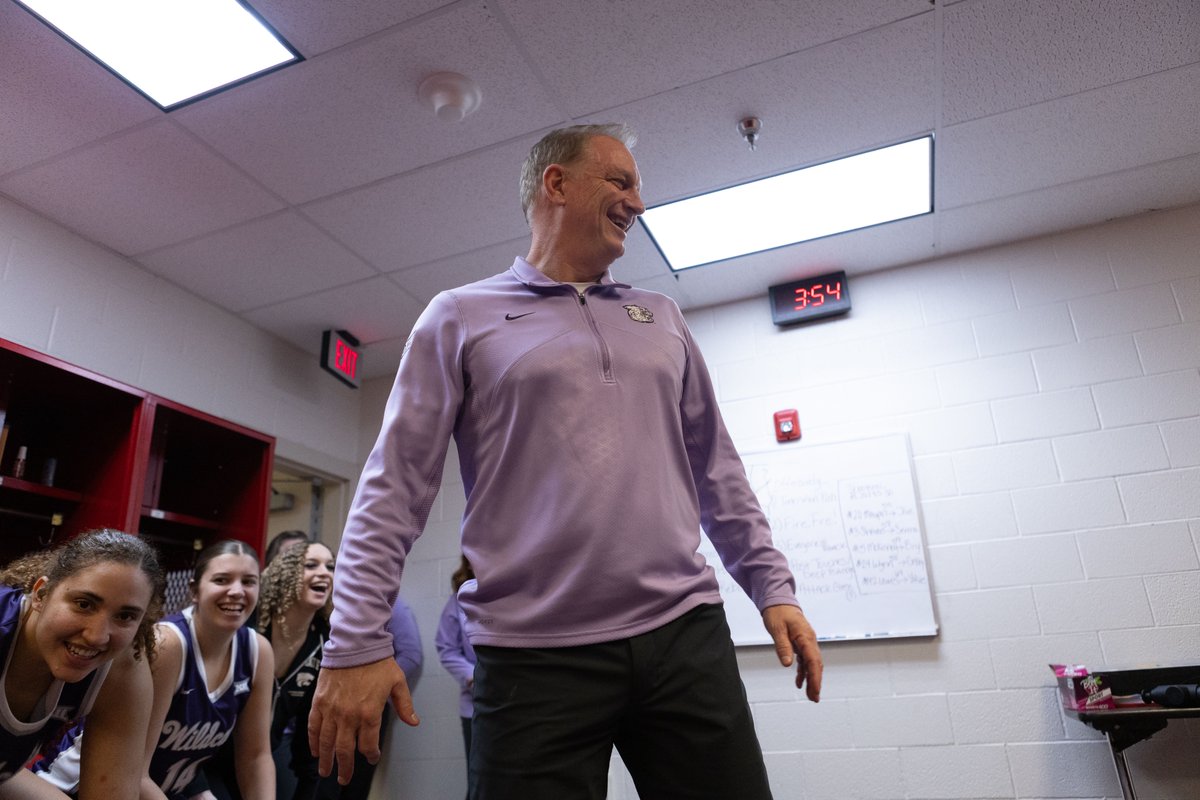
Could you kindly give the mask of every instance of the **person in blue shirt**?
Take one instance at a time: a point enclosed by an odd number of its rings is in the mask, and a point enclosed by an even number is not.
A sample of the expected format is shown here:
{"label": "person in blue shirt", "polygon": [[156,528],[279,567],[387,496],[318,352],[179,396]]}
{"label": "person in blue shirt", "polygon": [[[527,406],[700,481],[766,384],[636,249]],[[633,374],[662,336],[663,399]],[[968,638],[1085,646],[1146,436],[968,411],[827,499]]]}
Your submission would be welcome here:
{"label": "person in blue shirt", "polygon": [[474,649],[466,635],[466,620],[465,613],[458,601],[458,591],[465,582],[476,578],[466,555],[461,555],[459,568],[451,576],[452,592],[443,609],[435,637],[435,643],[441,664],[460,685],[459,714],[461,721],[465,755],[469,764],[471,746],[471,720],[473,716],[473,692],[476,657]]}

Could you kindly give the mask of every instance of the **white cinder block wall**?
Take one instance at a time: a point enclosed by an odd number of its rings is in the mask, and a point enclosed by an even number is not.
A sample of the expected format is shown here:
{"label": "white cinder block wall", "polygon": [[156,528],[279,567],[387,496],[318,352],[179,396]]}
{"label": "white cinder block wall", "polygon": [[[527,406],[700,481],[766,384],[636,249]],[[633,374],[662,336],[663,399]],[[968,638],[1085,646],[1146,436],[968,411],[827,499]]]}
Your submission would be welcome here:
{"label": "white cinder block wall", "polygon": [[330,477],[356,478],[359,470],[359,395],[319,369],[316,358],[165,281],[111,251],[91,243],[0,196],[0,337],[4,338],[200,410],[276,436],[276,456],[303,464]]}
{"label": "white cinder block wall", "polygon": [[[701,310],[687,315],[716,380],[727,423],[742,450],[772,447],[772,412],[797,407],[805,439],[788,447],[902,431],[910,435],[941,635],[936,638],[827,644],[824,696],[819,706],[805,702],[768,648],[745,648],[739,656],[777,800],[1071,798],[1120,797],[1106,741],[1060,711],[1048,662],[1120,665],[1200,663],[1200,206],[1132,218],[1089,229],[851,279],[854,311],[847,317],[783,331],[772,326],[765,298]],[[402,593],[415,607],[424,632],[427,665],[415,701],[424,721],[417,730],[395,728],[373,798],[459,800],[466,788],[453,682],[437,663],[432,638],[456,560],[462,490],[452,453],[438,507],[405,572]],[[1200,724],[1179,721],[1127,752],[1140,798],[1200,798]],[[364,440],[373,440],[390,381],[377,381],[364,396]],[[610,797],[635,798],[626,777],[618,776]]]}

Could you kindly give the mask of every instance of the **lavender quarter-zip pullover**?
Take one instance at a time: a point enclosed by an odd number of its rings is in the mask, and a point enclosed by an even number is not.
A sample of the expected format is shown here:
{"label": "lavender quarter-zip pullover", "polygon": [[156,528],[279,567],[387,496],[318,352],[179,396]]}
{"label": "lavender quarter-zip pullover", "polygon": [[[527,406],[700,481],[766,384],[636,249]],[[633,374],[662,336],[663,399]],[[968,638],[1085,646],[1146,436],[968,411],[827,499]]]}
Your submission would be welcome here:
{"label": "lavender quarter-zip pullover", "polygon": [[420,535],[439,489],[448,441],[456,442],[466,499],[460,543],[476,574],[459,592],[471,644],[513,647],[565,647],[631,637],[660,627],[700,604],[722,602],[714,572],[697,552],[703,527],[728,570],[760,610],[774,604],[798,605],[786,559],[773,547],[767,522],[722,420],[706,366],[677,306],[670,298],[605,278],[582,295],[518,258],[507,272],[436,296],[417,321],[406,346],[377,441],[366,463],[344,532],[335,581],[332,632],[323,663],[334,668],[365,664],[393,655],[386,626],[408,551]]}

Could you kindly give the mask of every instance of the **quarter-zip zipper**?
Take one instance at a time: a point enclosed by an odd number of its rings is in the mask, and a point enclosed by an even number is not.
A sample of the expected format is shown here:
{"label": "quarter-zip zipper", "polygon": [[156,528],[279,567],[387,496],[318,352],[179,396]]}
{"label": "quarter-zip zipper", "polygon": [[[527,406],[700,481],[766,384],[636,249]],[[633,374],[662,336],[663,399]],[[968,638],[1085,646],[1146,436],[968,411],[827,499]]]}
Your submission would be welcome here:
{"label": "quarter-zip zipper", "polygon": [[607,383],[615,383],[612,370],[611,354],[604,339],[601,334],[591,310],[586,301],[586,289],[582,292],[576,292],[584,316],[588,323],[596,343],[599,352],[602,382]]}

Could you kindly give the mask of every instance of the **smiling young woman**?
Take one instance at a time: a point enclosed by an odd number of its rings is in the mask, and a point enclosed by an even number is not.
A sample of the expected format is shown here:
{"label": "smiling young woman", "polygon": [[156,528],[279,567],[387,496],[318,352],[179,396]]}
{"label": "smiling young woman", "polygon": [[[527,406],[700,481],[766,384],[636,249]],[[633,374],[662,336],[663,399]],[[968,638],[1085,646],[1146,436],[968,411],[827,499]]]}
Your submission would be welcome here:
{"label": "smiling young woman", "polygon": [[74,791],[81,800],[137,798],[144,767],[142,743],[128,731],[144,729],[151,715],[151,674],[148,662],[154,653],[153,625],[160,611],[164,577],[154,550],[142,539],[114,530],[90,531],[50,551],[34,554],[12,563],[0,575],[0,682],[0,796],[7,798],[66,797],[23,766],[35,753],[59,735],[64,724],[86,714],[89,720],[87,740],[76,751]]}
{"label": "smiling young woman", "polygon": [[[276,656],[277,698],[271,726],[271,741],[282,786],[295,786],[286,797],[296,800],[309,800],[315,795],[319,781],[316,759],[309,750],[305,731],[319,672],[323,645],[329,630],[328,620],[332,609],[332,588],[334,557],[328,548],[319,542],[284,550],[271,561],[263,575],[262,598],[258,614],[259,630],[268,637]],[[301,732],[298,736],[287,736],[288,730]]]}
{"label": "smiling young woman", "polygon": [[257,604],[259,592],[259,565],[257,553],[245,543],[228,540],[207,547],[198,557],[191,583],[193,606],[163,620],[158,627],[159,657],[154,669],[155,705],[146,744],[150,772],[141,797],[183,800],[199,766],[212,757],[229,738],[233,736],[237,782],[244,800],[274,800],[275,776],[268,743],[274,667],[272,648],[263,636],[245,626]]}

